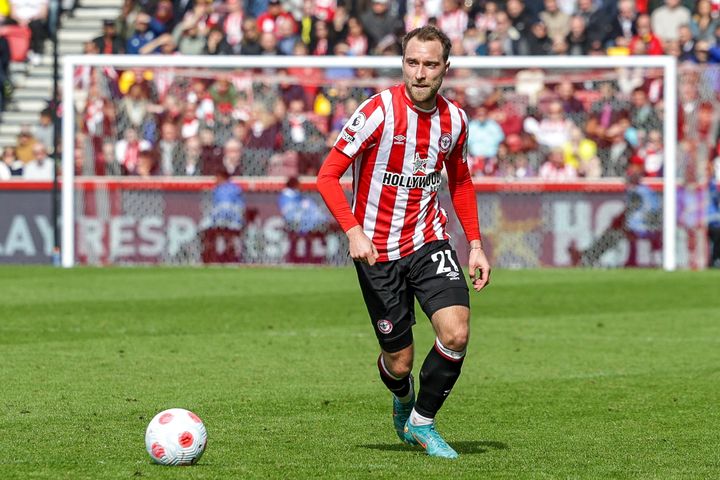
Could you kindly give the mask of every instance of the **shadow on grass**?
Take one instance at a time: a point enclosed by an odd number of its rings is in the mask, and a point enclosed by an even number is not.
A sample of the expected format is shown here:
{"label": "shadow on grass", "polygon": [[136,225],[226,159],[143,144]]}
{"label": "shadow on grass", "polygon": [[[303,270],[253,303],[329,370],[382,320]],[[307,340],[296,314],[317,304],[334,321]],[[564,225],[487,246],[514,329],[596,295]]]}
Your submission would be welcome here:
{"label": "shadow on grass", "polygon": [[[505,450],[509,448],[506,443],[495,441],[455,441],[450,443],[453,448],[460,454],[479,454],[484,453],[491,449],[496,450]],[[386,451],[409,451],[416,450],[420,447],[414,447],[398,443],[384,443],[380,444],[363,444],[358,446],[362,448]]]}

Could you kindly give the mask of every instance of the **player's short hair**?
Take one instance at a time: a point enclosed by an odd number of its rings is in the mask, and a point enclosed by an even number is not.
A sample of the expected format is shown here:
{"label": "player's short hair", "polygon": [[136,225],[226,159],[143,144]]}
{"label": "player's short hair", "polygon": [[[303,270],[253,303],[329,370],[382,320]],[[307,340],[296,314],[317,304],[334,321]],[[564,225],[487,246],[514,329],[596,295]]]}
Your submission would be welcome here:
{"label": "player's short hair", "polygon": [[441,43],[443,50],[443,60],[447,63],[452,45],[451,41],[447,35],[435,26],[431,25],[425,25],[425,26],[417,28],[407,33],[403,39],[402,44],[403,58],[405,53],[408,42],[413,38],[417,38],[418,40],[423,42],[432,41],[438,41]]}

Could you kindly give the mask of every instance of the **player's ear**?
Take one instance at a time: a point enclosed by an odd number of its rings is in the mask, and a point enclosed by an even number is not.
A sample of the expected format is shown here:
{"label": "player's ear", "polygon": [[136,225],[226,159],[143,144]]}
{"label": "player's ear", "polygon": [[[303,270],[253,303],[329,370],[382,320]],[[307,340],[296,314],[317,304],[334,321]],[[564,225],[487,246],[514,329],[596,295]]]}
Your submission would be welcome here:
{"label": "player's ear", "polygon": [[448,61],[445,62],[445,67],[444,74],[447,74],[450,66],[450,62]]}

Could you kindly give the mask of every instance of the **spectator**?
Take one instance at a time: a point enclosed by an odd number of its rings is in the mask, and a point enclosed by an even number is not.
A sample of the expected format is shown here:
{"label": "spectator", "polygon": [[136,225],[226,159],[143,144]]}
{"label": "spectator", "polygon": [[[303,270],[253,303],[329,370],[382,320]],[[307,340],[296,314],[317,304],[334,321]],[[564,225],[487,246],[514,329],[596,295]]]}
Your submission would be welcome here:
{"label": "spectator", "polygon": [[[593,0],[578,0],[578,6],[576,14],[574,16],[583,19],[583,27],[588,44],[595,43],[598,45],[604,44],[607,39],[612,38],[611,33],[613,26],[611,19],[602,8],[599,8]],[[573,28],[572,19],[570,28],[572,36]],[[630,32],[628,40],[633,36]]]}
{"label": "spectator", "polygon": [[12,176],[12,172],[9,165],[6,164],[3,157],[3,160],[0,164],[0,181],[2,181],[9,180]]}
{"label": "spectator", "polygon": [[279,22],[277,30],[277,50],[280,55],[293,55],[293,50],[296,43],[301,43],[300,37],[295,33],[296,31],[294,23],[283,21],[284,22]]}
{"label": "spectator", "polygon": [[4,110],[11,99],[14,88],[11,76],[10,69],[11,52],[9,42],[4,36],[0,35],[0,112]]}
{"label": "spectator", "polygon": [[414,0],[412,7],[405,17],[405,31],[409,32],[415,29],[423,26],[427,24],[429,20],[429,17],[425,8],[425,0]]}
{"label": "spectator", "polygon": [[[527,9],[523,0],[508,0],[504,14],[510,22],[510,26],[521,36],[529,35],[531,25],[539,20],[537,17]],[[497,27],[497,13],[495,16],[495,27]],[[494,31],[494,28],[490,28],[489,31]]]}
{"label": "spectator", "polygon": [[541,21],[537,21],[530,26],[530,31],[526,37],[528,53],[530,55],[552,55],[553,41],[548,35],[547,29],[545,23]]}
{"label": "spectator", "polygon": [[175,26],[175,20],[173,12],[173,5],[171,0],[159,0],[154,13],[151,17],[149,25],[149,29],[157,36],[172,32]]}
{"label": "spectator", "polygon": [[507,13],[501,11],[496,14],[496,29],[488,37],[488,55],[492,56],[507,55],[527,55],[528,53],[526,42],[522,41],[521,34],[511,24]]}
{"label": "spectator", "polygon": [[712,8],[712,4],[710,0],[698,0],[696,4],[696,10],[692,17],[690,25],[693,34],[693,38],[698,41],[712,42],[713,44],[716,40],[715,35],[716,28],[720,23],[720,19],[713,16]]}
{"label": "spectator", "polygon": [[218,145],[215,140],[214,133],[211,129],[204,128],[199,131],[199,137],[201,148],[201,153],[200,155],[202,167],[205,175],[210,175],[220,169],[224,168],[223,161],[223,148]]}
{"label": "spectator", "polygon": [[459,0],[442,0],[442,13],[437,20],[438,28],[444,32],[452,42],[461,41],[468,26],[468,16],[461,6]]}
{"label": "spectator", "polygon": [[47,22],[48,20],[48,9],[49,5],[48,0],[9,0],[10,8],[9,22],[20,26],[29,28],[31,33],[30,44],[30,49],[28,53],[28,57],[33,65],[39,65],[44,51],[44,43],[48,39],[49,33]]}
{"label": "spectator", "polygon": [[115,21],[110,19],[103,20],[103,35],[96,37],[93,41],[99,53],[104,54],[120,54],[125,53],[125,45],[122,39],[117,35]]}
{"label": "spectator", "polygon": [[570,133],[574,125],[572,121],[565,117],[561,101],[552,101],[548,107],[548,114],[538,122],[531,118],[526,119],[525,124],[525,130],[535,137],[536,141],[541,145],[551,149],[560,147],[570,140]]}
{"label": "spectator", "polygon": [[630,52],[635,55],[641,55],[645,54],[650,55],[662,55],[664,51],[661,40],[653,33],[650,23],[650,16],[643,14],[638,16],[636,23],[637,34],[631,39],[629,46]]}
{"label": "spectator", "polygon": [[362,24],[357,17],[350,17],[347,22],[348,32],[345,38],[345,42],[348,44],[349,50],[349,55],[354,56],[363,56],[368,54],[369,50],[369,45],[367,37],[364,32]]}
{"label": "spectator", "polygon": [[663,41],[670,41],[678,39],[678,30],[681,25],[689,25],[691,21],[691,13],[686,7],[682,5],[681,0],[665,0],[664,5],[654,10],[651,17],[652,31],[656,33]]}
{"label": "spectator", "polygon": [[375,49],[382,39],[388,36],[395,36],[396,31],[404,29],[401,21],[391,13],[388,7],[388,0],[372,0],[370,9],[362,13],[359,18],[363,26],[364,31],[368,38],[370,51]]}
{"label": "spectator", "polygon": [[634,129],[642,131],[646,133],[651,130],[662,130],[662,122],[655,109],[649,100],[646,92],[642,88],[638,88],[633,91],[631,98],[632,103],[629,113],[630,121],[631,125]]}
{"label": "spectator", "polygon": [[280,0],[269,0],[267,11],[259,15],[257,19],[258,28],[261,33],[271,33],[275,35],[277,39],[280,39],[280,28],[283,23],[286,23],[285,27],[289,29],[294,35],[298,30],[295,20],[291,14],[285,11]]}
{"label": "spectator", "polygon": [[155,152],[151,147],[146,149],[141,149],[138,154],[138,160],[137,167],[135,171],[136,175],[142,178],[149,178],[158,175],[158,169]]}
{"label": "spectator", "polygon": [[151,149],[152,145],[146,140],[139,138],[137,131],[133,128],[127,128],[124,134],[124,138],[118,141],[115,146],[115,158],[121,169],[122,175],[132,175],[137,174],[140,154],[140,151],[147,151]]}
{"label": "spectator", "polygon": [[215,27],[210,30],[207,39],[206,44],[203,50],[203,54],[212,55],[229,55],[233,54],[233,50],[229,43],[226,40],[225,35],[220,28]]}
{"label": "spectator", "polygon": [[200,141],[197,136],[187,138],[184,142],[184,158],[183,173],[184,175],[193,176],[205,174],[204,166],[202,162],[202,150]]}
{"label": "spectator", "polygon": [[708,236],[710,244],[710,252],[708,266],[712,268],[720,268],[720,194],[717,187],[717,181],[712,174],[712,164],[708,164],[710,173],[708,180],[708,195],[707,224]]}
{"label": "spectator", "polygon": [[583,16],[576,15],[571,18],[570,23],[570,31],[565,40],[568,46],[568,55],[583,56],[589,52],[591,40],[586,29],[586,21]]}
{"label": "spectator", "polygon": [[277,40],[275,34],[271,32],[264,32],[260,34],[259,43],[261,50],[260,55],[273,56],[280,54],[277,48]]}
{"label": "spectator", "polygon": [[120,100],[120,104],[118,108],[118,122],[119,130],[122,131],[129,127],[134,128],[136,131],[144,133],[151,129],[153,120],[149,108],[150,103],[147,98],[146,93],[143,87],[140,83],[133,83],[130,87],[127,95]]}
{"label": "spectator", "polygon": [[505,135],[502,129],[498,123],[488,115],[488,110],[485,105],[481,105],[476,108],[473,116],[468,125],[468,153],[470,157],[471,165],[471,173],[483,172],[485,164],[489,161],[495,163],[495,159],[500,145],[505,139]]}
{"label": "spectator", "polygon": [[562,105],[563,110],[568,117],[576,124],[584,124],[586,119],[586,113],[583,103],[577,98],[575,86],[571,81],[563,80],[555,88],[558,98]]}
{"label": "spectator", "polygon": [[542,180],[561,181],[574,180],[577,176],[577,171],[572,165],[566,164],[564,160],[563,149],[557,147],[550,150],[548,154],[547,159],[542,165],[539,172],[539,176]]}
{"label": "spectator", "polygon": [[160,173],[165,176],[184,175],[184,149],[179,137],[177,125],[170,122],[161,123],[160,134],[160,139],[158,143],[159,167]]}
{"label": "spectator", "polygon": [[17,141],[15,147],[16,157],[24,164],[26,164],[34,159],[33,149],[35,144],[39,143],[32,134],[31,127],[28,125],[22,125],[19,133],[17,137]]}
{"label": "spectator", "polygon": [[45,148],[41,143],[38,142],[33,145],[32,149],[33,159],[25,164],[23,168],[23,179],[28,180],[52,180],[54,177],[54,161],[49,157]]}
{"label": "spectator", "polygon": [[242,41],[244,36],[243,25],[245,17],[243,9],[242,0],[226,0],[225,4],[227,12],[219,24],[223,32],[227,43],[234,53],[240,53]]}
{"label": "spectator", "polygon": [[156,35],[149,28],[150,16],[145,13],[140,13],[136,16],[134,28],[135,27],[134,33],[127,39],[125,50],[126,54],[139,54],[141,49],[147,44],[155,39]]}
{"label": "spectator", "polygon": [[697,58],[695,55],[695,41],[691,29],[689,25],[683,25],[679,27],[677,45],[679,50],[678,61],[681,62],[687,61],[697,63]]}
{"label": "spectator", "polygon": [[287,112],[281,124],[281,135],[283,142],[283,152],[293,151],[298,153],[298,170],[301,175],[316,175],[326,153],[324,138],[322,133],[305,112],[305,104],[303,99],[295,99],[290,101]]}
{"label": "spectator", "polygon": [[328,22],[321,20],[317,20],[314,25],[313,33],[310,45],[310,54],[318,56],[329,55],[334,46],[333,38],[332,40]]}
{"label": "spectator", "polygon": [[205,23],[201,21],[205,15],[205,10],[196,6],[192,13],[187,14],[181,23],[173,29],[172,36],[178,52],[185,55],[198,55],[202,53],[205,48],[207,43],[208,29]]}
{"label": "spectator", "polygon": [[642,161],[645,176],[652,177],[661,177],[663,172],[663,147],[662,136],[659,130],[654,130],[647,131],[647,139],[644,145],[639,148],[637,154],[638,161]]}
{"label": "spectator", "polygon": [[33,136],[45,147],[48,152],[54,152],[54,126],[52,120],[52,113],[49,109],[45,109],[40,114],[38,124],[33,126]]}
{"label": "spectator", "polygon": [[557,0],[544,0],[545,9],[539,15],[540,20],[547,26],[547,36],[553,40],[558,39],[563,39],[569,34],[569,25],[570,17],[558,8]]}
{"label": "spectator", "polygon": [[15,147],[11,146],[7,146],[3,148],[2,157],[2,163],[10,174],[12,176],[22,176],[23,168],[23,162],[18,159],[15,151]]}
{"label": "spectator", "polygon": [[237,262],[241,260],[241,238],[242,230],[245,224],[246,204],[243,192],[240,186],[232,182],[228,173],[223,167],[214,171],[216,184],[212,192],[212,206],[209,214],[203,220],[200,226],[201,230],[200,235],[202,246],[202,257],[203,263],[226,263]]}
{"label": "spectator", "polygon": [[241,142],[234,138],[230,138],[224,145],[223,154],[223,166],[230,176],[236,176],[244,174],[241,170],[242,166],[241,164],[242,146]]}
{"label": "spectator", "polygon": [[269,159],[277,149],[278,138],[280,129],[276,118],[270,113],[269,109],[259,102],[255,102],[252,107],[248,124],[249,129],[242,158],[242,171],[244,175],[266,175],[268,164]]}
{"label": "spectator", "polygon": [[243,21],[242,28],[243,32],[243,36],[239,46],[239,53],[242,55],[259,55],[262,51],[259,41],[260,37],[256,19],[252,17],[246,17]]}
{"label": "spectator", "polygon": [[633,38],[638,34],[636,25],[637,15],[634,0],[619,0],[618,5],[618,14],[610,23],[610,28],[606,35],[603,39],[604,43],[612,43],[616,45],[622,45],[627,46]]}
{"label": "spectator", "polygon": [[597,147],[596,143],[589,139],[583,137],[582,131],[578,127],[574,127],[571,132],[570,140],[563,145],[564,159],[565,164],[569,165],[575,169],[579,177],[594,179],[598,178],[602,175],[602,171],[599,158],[597,155]]}

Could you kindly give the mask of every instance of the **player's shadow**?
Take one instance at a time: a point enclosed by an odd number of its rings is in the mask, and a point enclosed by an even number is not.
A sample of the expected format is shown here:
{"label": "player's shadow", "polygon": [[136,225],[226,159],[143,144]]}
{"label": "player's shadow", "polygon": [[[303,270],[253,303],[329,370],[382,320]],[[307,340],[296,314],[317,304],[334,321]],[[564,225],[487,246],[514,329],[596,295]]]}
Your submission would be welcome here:
{"label": "player's shadow", "polygon": [[[508,445],[502,442],[487,440],[489,441],[455,441],[451,442],[452,447],[460,454],[480,454],[485,453],[490,450],[504,450],[509,449]],[[380,444],[363,444],[358,447],[376,450],[391,451],[412,451],[417,449],[407,445],[396,443],[384,443]]]}

